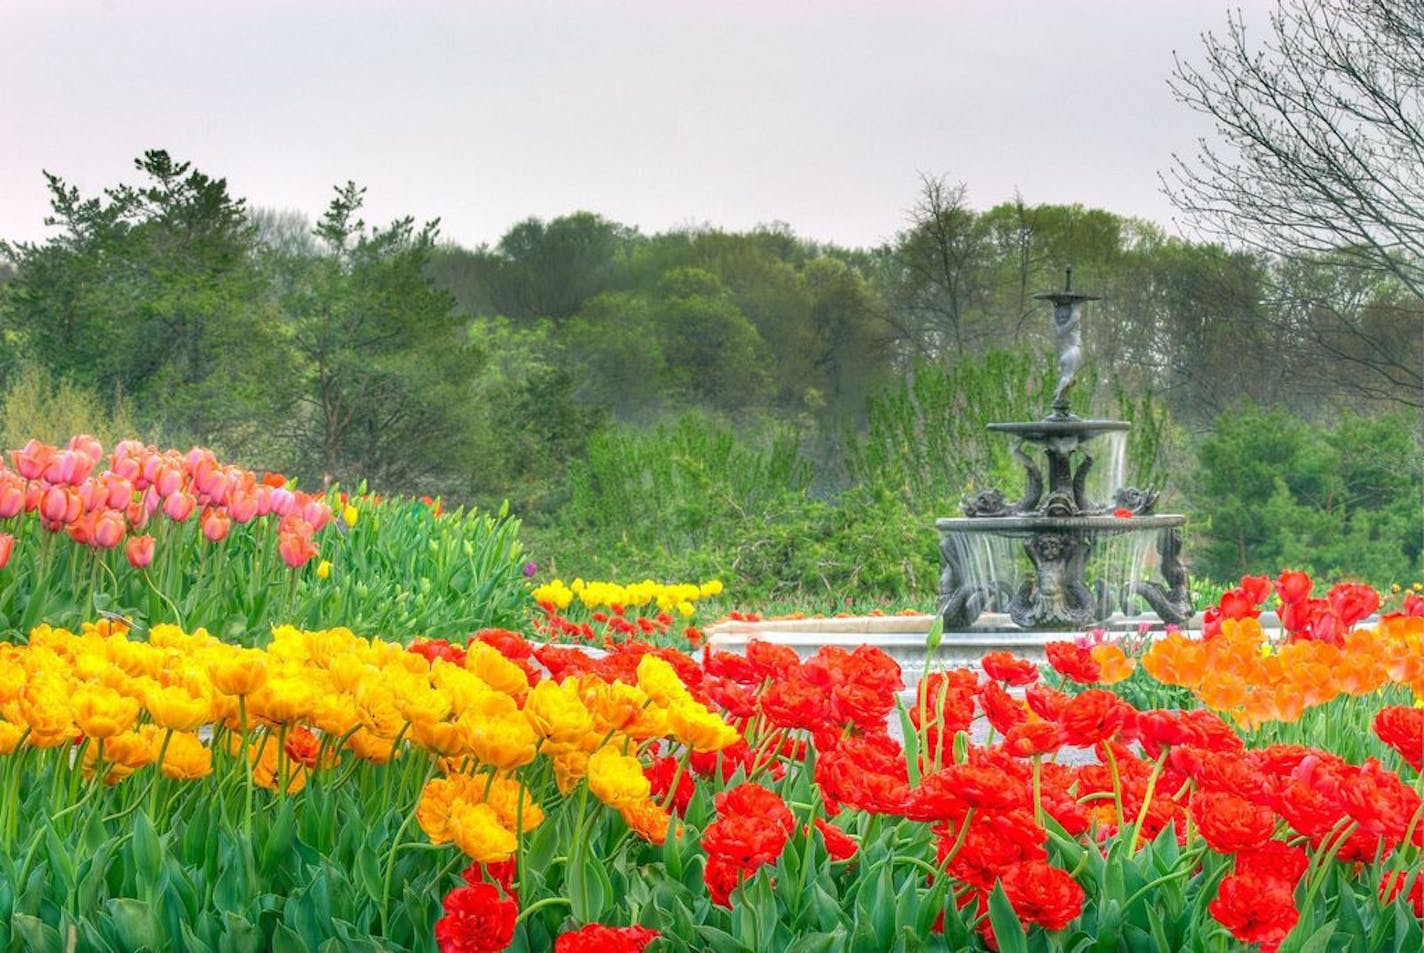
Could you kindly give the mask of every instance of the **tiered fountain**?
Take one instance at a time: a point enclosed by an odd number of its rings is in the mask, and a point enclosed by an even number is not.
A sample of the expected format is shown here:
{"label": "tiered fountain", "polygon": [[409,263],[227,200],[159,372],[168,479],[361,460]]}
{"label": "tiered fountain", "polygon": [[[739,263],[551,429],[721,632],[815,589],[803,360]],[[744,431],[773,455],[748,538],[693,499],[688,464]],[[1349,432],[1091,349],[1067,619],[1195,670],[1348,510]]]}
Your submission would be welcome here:
{"label": "tiered fountain", "polygon": [[[1144,602],[1163,622],[1180,623],[1192,615],[1186,572],[1180,560],[1184,515],[1153,515],[1158,492],[1123,486],[1104,504],[1089,499],[1086,480],[1095,462],[1087,447],[1095,438],[1131,429],[1124,421],[1079,418],[1070,411],[1068,393],[1082,364],[1081,305],[1097,298],[1072,291],[1069,268],[1064,290],[1034,296],[1051,303],[1058,342],[1058,380],[1049,416],[1036,422],[988,423],[988,429],[1017,438],[1014,455],[1027,471],[1027,489],[1022,498],[1009,503],[998,489],[984,490],[963,503],[963,517],[937,519],[943,567],[938,607],[947,631],[965,631],[986,611],[1006,612],[1016,626],[1027,629],[1076,630],[1105,622],[1117,609],[1132,617]],[[1155,535],[1161,583],[1139,578],[1136,558],[1129,556],[1117,570],[1096,556],[1106,541],[1119,536],[1145,540]],[[1030,568],[1029,573],[982,558],[1003,540],[1020,540]],[[1046,471],[1025,451],[1029,445],[1043,449]],[[1090,570],[1096,570],[1092,584],[1087,580]]]}

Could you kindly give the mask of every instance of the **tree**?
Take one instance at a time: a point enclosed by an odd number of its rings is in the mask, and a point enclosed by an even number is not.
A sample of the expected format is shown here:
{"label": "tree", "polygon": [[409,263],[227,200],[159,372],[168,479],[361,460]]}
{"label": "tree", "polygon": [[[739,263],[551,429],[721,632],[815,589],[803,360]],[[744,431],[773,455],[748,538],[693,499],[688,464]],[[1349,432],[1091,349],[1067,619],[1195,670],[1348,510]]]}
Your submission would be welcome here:
{"label": "tree", "polygon": [[158,428],[167,440],[217,440],[236,452],[262,431],[282,402],[275,393],[287,378],[276,315],[260,293],[262,279],[253,251],[255,242],[243,199],[231,196],[224,179],[211,177],[161,150],[150,150],[134,162],[143,179],[88,198],[54,174],[46,173],[53,213],[46,221],[62,230],[46,242],[0,246],[0,253],[14,261],[19,273],[5,288],[3,317],[26,359],[44,366],[50,373],[107,397],[118,392],[133,398],[141,424]]}
{"label": "tree", "polygon": [[[1219,142],[1202,141],[1191,160],[1177,157],[1165,185],[1171,198],[1205,233],[1289,258],[1329,256],[1337,266],[1390,277],[1414,297],[1424,299],[1424,35],[1424,0],[1285,0],[1270,19],[1270,36],[1260,49],[1249,40],[1242,15],[1231,16],[1225,35],[1206,34],[1201,66],[1178,59],[1172,86],[1177,98],[1214,121]],[[1366,325],[1331,321],[1329,359],[1347,361],[1376,378],[1400,402],[1418,407],[1424,402],[1424,379],[1419,348],[1375,340]],[[1357,338],[1350,347],[1339,346],[1341,331]],[[1419,341],[1417,320],[1408,340]]]}
{"label": "tree", "polygon": [[464,387],[482,359],[477,348],[470,345],[449,296],[433,287],[424,275],[437,234],[437,221],[416,228],[411,218],[400,219],[383,228],[370,228],[358,217],[366,191],[349,182],[340,188],[314,231],[324,245],[322,255],[284,258],[289,273],[282,286],[291,344],[300,361],[298,408],[289,416],[293,452],[302,454],[302,468],[326,481],[337,480],[350,485],[363,478],[387,491],[430,491],[459,476],[472,462],[459,455],[471,405]]}
{"label": "tree", "polygon": [[901,272],[897,311],[900,336],[917,354],[941,356],[948,352],[962,353],[975,335],[970,325],[971,311],[982,306],[987,290],[983,266],[990,247],[984,226],[967,204],[967,192],[964,184],[950,185],[942,178],[922,175],[921,195],[911,214],[912,228],[900,237],[896,258]]}

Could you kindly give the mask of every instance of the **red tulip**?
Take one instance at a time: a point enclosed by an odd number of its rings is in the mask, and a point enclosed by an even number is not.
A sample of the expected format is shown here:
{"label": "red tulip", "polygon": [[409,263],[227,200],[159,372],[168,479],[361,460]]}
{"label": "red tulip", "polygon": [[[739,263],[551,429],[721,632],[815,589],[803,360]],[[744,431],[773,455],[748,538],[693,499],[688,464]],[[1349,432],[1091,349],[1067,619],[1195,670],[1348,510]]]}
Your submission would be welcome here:
{"label": "red tulip", "polygon": [[9,561],[12,553],[15,540],[13,534],[0,534],[0,569],[5,568]]}
{"label": "red tulip", "polygon": [[126,546],[126,555],[130,564],[136,569],[145,569],[151,564],[154,556],[155,539],[150,535],[131,536]]}
{"label": "red tulip", "polygon": [[1242,575],[1240,582],[1240,589],[1251,601],[1253,605],[1262,605],[1270,594],[1272,587],[1272,582],[1268,576],[1256,576]]}
{"label": "red tulip", "polygon": [[1346,627],[1352,626],[1378,609],[1381,601],[1378,593],[1370,586],[1353,583],[1339,583],[1331,589],[1327,597],[1332,610]]}
{"label": "red tulip", "polygon": [[1239,619],[1259,617],[1260,612],[1255,608],[1256,603],[1252,602],[1250,596],[1241,589],[1233,589],[1223,593],[1219,604],[1222,618],[1241,620]]}
{"label": "red tulip", "polygon": [[1309,597],[1313,582],[1305,572],[1288,570],[1282,572],[1275,583],[1276,590],[1282,602],[1288,605],[1301,602]]}

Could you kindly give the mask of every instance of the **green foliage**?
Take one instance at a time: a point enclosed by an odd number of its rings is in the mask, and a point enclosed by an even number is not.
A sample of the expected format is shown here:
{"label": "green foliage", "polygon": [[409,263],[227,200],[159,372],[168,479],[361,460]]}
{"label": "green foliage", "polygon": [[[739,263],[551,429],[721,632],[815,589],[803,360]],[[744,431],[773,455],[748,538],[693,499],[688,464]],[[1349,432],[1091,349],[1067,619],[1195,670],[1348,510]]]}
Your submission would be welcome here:
{"label": "green foliage", "polygon": [[[123,617],[141,631],[161,622],[203,628],[229,641],[264,645],[273,626],[287,624],[313,630],[337,625],[403,643],[417,636],[459,639],[482,627],[517,625],[529,609],[519,522],[506,514],[460,509],[436,517],[426,504],[405,497],[376,502],[365,497],[351,501],[359,516],[350,528],[339,518],[317,535],[318,556],[297,570],[288,569],[278,554],[275,518],[233,525],[227,537],[215,544],[204,539],[196,518],[177,524],[158,515],[148,529],[156,538],[154,565],[143,571],[132,569],[122,548],[107,551],[74,543],[67,536],[42,529],[37,518],[22,515],[7,522],[17,541],[7,570],[0,580],[0,635],[7,641],[22,640],[41,621],[73,629],[105,612]],[[324,560],[330,567],[325,578],[317,571]]]}
{"label": "green foliage", "polygon": [[1305,569],[1320,578],[1354,578],[1381,585],[1418,579],[1422,536],[1420,501],[1424,488],[1424,457],[1409,419],[1401,415],[1365,418],[1345,413],[1329,427],[1305,422],[1280,409],[1265,410],[1246,405],[1217,419],[1215,430],[1201,441],[1199,466],[1191,479],[1192,508],[1205,526],[1193,538],[1194,572],[1223,581],[1286,567]]}
{"label": "green foliage", "polygon": [[64,379],[54,380],[40,365],[28,365],[12,380],[0,403],[0,446],[17,449],[33,438],[55,445],[61,444],[76,434],[88,433],[109,445],[121,439],[133,437],[136,432],[131,404],[119,393],[110,401],[103,401],[89,389]]}
{"label": "green foliage", "polygon": [[243,200],[230,196],[227,185],[155,149],[134,162],[143,180],[106,190],[101,197],[86,198],[57,176],[47,175],[54,220],[61,233],[42,244],[5,245],[1,251],[16,262],[19,274],[5,286],[5,323],[18,337],[21,353],[56,376],[101,394],[121,393],[132,398],[139,421],[173,442],[202,439],[234,444],[252,428],[276,423],[273,395],[289,374],[277,316],[261,293],[261,273],[251,250],[252,234]]}

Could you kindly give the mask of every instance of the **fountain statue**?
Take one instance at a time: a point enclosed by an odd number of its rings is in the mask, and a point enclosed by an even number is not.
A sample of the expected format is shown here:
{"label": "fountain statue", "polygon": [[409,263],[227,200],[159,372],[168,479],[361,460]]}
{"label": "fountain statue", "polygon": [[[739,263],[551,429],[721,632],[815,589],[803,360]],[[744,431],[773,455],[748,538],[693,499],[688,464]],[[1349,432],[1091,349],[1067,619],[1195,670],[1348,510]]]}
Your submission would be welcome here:
{"label": "fountain statue", "polygon": [[[1071,413],[1068,393],[1083,362],[1080,305],[1097,298],[1072,291],[1072,272],[1068,270],[1064,290],[1033,296],[1052,303],[1059,375],[1049,416],[1036,422],[988,423],[988,429],[1018,438],[1012,454],[1027,472],[1026,493],[1009,503],[999,489],[984,490],[963,502],[964,517],[937,519],[943,568],[938,609],[948,631],[967,629],[983,611],[1005,611],[1017,626],[1033,629],[1081,628],[1102,623],[1117,609],[1135,616],[1144,601],[1164,622],[1181,623],[1193,614],[1185,569],[1181,562],[1183,515],[1154,515],[1158,494],[1154,489],[1117,488],[1107,503],[1094,502],[1087,493],[1087,478],[1094,461],[1087,444],[1102,435],[1129,431],[1131,425],[1122,421],[1081,418]],[[1087,573],[1101,542],[1116,537],[1145,537],[1155,535],[1161,582],[1137,578],[1136,567],[1127,568],[1121,579],[1110,580],[1111,572],[1101,570],[1090,585]],[[976,541],[1019,540],[1032,568],[1015,588],[1000,570],[985,570],[974,556]],[[1047,464],[1046,473],[1025,450],[1030,445],[1042,448]]]}

